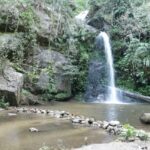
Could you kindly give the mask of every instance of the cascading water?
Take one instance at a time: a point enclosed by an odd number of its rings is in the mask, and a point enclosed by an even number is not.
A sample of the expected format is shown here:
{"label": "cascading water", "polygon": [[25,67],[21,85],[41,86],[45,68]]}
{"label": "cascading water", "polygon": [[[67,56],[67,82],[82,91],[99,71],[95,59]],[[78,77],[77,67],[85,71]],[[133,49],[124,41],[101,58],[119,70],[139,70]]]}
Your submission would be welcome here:
{"label": "cascading water", "polygon": [[98,37],[103,39],[104,46],[106,58],[108,67],[108,76],[109,86],[108,84],[109,88],[108,96],[107,98],[108,102],[113,103],[118,103],[119,101],[118,96],[117,98],[117,93],[115,85],[115,76],[113,63],[113,59],[112,54],[111,47],[108,35],[104,32],[100,32],[100,35],[99,33]]}
{"label": "cascading water", "polygon": [[88,77],[86,88],[85,98],[87,102],[97,102],[116,103],[120,103],[117,93],[115,85],[115,76],[113,64],[113,59],[112,54],[111,47],[108,35],[104,32],[100,32],[98,36],[96,38],[95,45],[95,49],[93,49],[93,54],[89,64],[89,68]]}

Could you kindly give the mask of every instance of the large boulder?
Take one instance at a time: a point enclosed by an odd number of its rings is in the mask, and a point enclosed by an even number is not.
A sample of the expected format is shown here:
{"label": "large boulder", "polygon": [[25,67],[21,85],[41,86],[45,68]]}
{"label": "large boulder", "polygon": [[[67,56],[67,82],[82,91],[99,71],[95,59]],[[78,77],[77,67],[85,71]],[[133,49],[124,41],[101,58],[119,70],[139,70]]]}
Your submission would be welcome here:
{"label": "large boulder", "polygon": [[88,19],[87,23],[89,23],[87,24],[97,29],[105,30],[106,31],[110,29],[111,25],[111,24],[107,22],[104,18],[96,14],[96,15],[89,19]]}
{"label": "large boulder", "polygon": [[38,67],[41,68],[45,68],[49,66],[51,64],[53,64],[53,66],[55,69],[59,69],[59,67],[61,67],[66,64],[67,64],[67,60],[64,56],[64,55],[58,52],[50,50],[41,50],[41,52],[39,52],[39,54],[34,57],[35,62]]}
{"label": "large boulder", "polygon": [[146,124],[150,124],[150,113],[143,113],[140,117],[141,122]]}
{"label": "large boulder", "polygon": [[[111,27],[111,21],[110,17],[106,17],[107,16],[103,14],[103,11],[105,11],[105,5],[103,9],[103,7],[101,7],[101,3],[95,3],[94,5],[94,2],[91,6],[91,7],[88,14],[86,18],[87,24],[97,29],[102,31],[103,30],[108,31]],[[109,16],[108,13],[106,14]]]}
{"label": "large boulder", "polygon": [[[27,5],[20,2],[19,1],[14,3],[14,1],[12,0],[8,0],[10,1],[5,1],[1,2],[0,9],[0,15],[1,13],[0,22],[0,32],[12,32],[12,33],[17,31],[20,32],[24,32],[31,28],[31,19],[33,23],[34,22],[36,21],[35,18],[36,18],[35,15],[31,9]],[[28,17],[29,16],[31,17]]]}
{"label": "large boulder", "polygon": [[[71,81],[71,77],[68,75],[66,75],[64,69],[62,68],[68,64],[68,62],[67,60],[61,53],[57,52],[48,50],[44,50],[36,56],[34,57],[35,63],[41,71],[37,82],[35,85],[35,91],[40,92],[49,90],[48,91],[56,94],[56,99],[61,99],[62,96],[63,99],[68,98],[71,96],[71,86],[72,82]],[[61,96],[60,96],[60,94],[61,92]]]}
{"label": "large boulder", "polygon": [[38,96],[33,94],[28,91],[24,90],[22,90],[21,97],[20,105],[42,105],[43,103],[44,102],[40,101],[40,97],[38,97]]}
{"label": "large boulder", "polygon": [[12,106],[17,106],[19,104],[21,97],[21,91],[23,84],[23,74],[16,72],[10,65],[6,65],[1,72],[0,77],[0,97],[5,99],[5,101],[10,102],[8,103]]}

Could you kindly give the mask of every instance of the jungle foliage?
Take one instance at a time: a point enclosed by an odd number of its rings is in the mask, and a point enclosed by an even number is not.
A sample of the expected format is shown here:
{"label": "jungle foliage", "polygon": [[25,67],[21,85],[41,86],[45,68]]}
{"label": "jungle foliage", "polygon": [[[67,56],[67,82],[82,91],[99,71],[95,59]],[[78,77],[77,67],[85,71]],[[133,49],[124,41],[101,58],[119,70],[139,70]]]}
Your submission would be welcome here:
{"label": "jungle foliage", "polygon": [[[48,47],[49,50],[58,51],[66,57],[69,62],[70,63],[62,68],[65,72],[66,75],[72,76],[72,80],[73,92],[75,94],[79,92],[84,92],[84,89],[86,81],[88,67],[88,63],[90,55],[90,52],[92,48],[92,44],[94,40],[95,35],[91,34],[82,27],[76,24],[74,17],[76,14],[87,7],[87,2],[85,5],[85,1],[77,0],[75,3],[71,0],[43,0],[45,1],[37,0],[0,0],[0,36],[5,37],[5,42],[2,38],[0,45],[0,61],[3,62],[8,59],[16,70],[25,74],[27,82],[34,84],[37,80],[39,76],[40,70],[33,62],[33,57],[39,47]],[[50,19],[49,21],[51,25],[50,31],[46,35],[43,31],[44,38],[39,35],[41,31],[39,28],[40,19],[36,12],[38,10],[46,12],[46,13]],[[49,99],[51,96],[55,88],[55,84],[53,78],[53,71],[50,74],[51,82],[50,80],[49,90],[47,90],[44,98]],[[64,97],[65,93],[61,93],[56,97]],[[46,68],[47,70],[50,68]]]}
{"label": "jungle foliage", "polygon": [[[132,0],[134,1],[128,0],[90,0],[90,19],[94,18],[98,20],[100,19],[102,25],[106,31],[110,33],[112,43],[112,47],[114,54],[116,74],[117,85],[125,89],[138,92],[142,94],[150,96],[150,77],[149,79],[150,73],[150,41],[149,43],[150,37],[150,22],[148,14],[149,14],[149,10],[150,2],[147,0]],[[105,22],[110,27],[105,29]],[[103,30],[101,27],[99,30]],[[103,22],[104,20],[104,24],[102,24]]]}
{"label": "jungle foliage", "polygon": [[[63,67],[67,75],[73,76],[72,86],[74,94],[84,92],[86,83],[89,61],[94,44],[94,39],[96,35],[90,33],[85,29],[76,24],[74,20],[74,16],[81,11],[89,8],[90,10],[89,17],[101,17],[109,23],[110,27],[108,31],[110,34],[112,42],[112,47],[114,52],[117,81],[118,86],[129,90],[136,91],[145,95],[150,95],[150,22],[148,18],[150,3],[146,0],[89,0],[90,1],[82,0],[75,0],[74,4],[72,0],[46,0],[42,1],[38,0],[0,0],[0,37],[6,35],[6,42],[0,43],[0,61],[4,62],[5,59],[9,59],[13,64],[14,68],[21,72],[25,73],[32,82],[36,81],[39,75],[39,69],[34,64],[32,60],[34,53],[36,53],[36,48],[42,46],[48,46],[48,49],[60,52],[70,61],[69,65]],[[45,11],[50,18],[51,28],[45,39],[40,38],[38,31],[39,18],[35,12],[35,9],[39,9]],[[51,84],[46,96],[51,96],[51,92],[54,87],[53,78],[50,82]],[[25,70],[28,66],[32,66],[29,72]],[[11,36],[13,35],[13,39],[8,39],[8,35]],[[58,97],[62,96],[63,97],[65,93],[61,93]],[[49,10],[46,9],[47,5],[49,6]],[[52,72],[49,76],[53,76]],[[41,46],[41,41],[43,42]]]}

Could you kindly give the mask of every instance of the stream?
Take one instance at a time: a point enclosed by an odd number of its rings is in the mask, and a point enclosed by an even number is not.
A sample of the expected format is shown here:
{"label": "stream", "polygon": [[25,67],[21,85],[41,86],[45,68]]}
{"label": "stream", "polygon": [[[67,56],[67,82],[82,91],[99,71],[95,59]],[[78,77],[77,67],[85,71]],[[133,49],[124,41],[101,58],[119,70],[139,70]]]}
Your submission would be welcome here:
{"label": "stream", "polygon": [[[69,149],[74,148],[81,147],[82,145],[96,143],[105,143],[113,141],[116,137],[108,134],[105,130],[101,129],[96,129],[92,128],[73,125],[70,121],[66,120],[53,118],[49,116],[42,114],[20,113],[15,116],[9,116],[8,113],[12,113],[16,111],[13,110],[0,111],[0,150],[38,150],[44,145],[51,147],[65,147]],[[147,130],[145,131],[150,131],[150,126],[141,124],[139,120],[139,116],[144,112],[149,112],[149,104],[124,104],[120,105],[110,104],[92,104],[76,102],[72,101],[73,102],[57,102],[51,103],[46,106],[38,106],[39,108],[55,110],[65,110],[77,115],[83,115],[89,117],[94,117],[98,120],[105,120],[109,121],[114,120],[119,120],[122,124],[129,123],[137,128]],[[30,127],[38,128],[41,132],[33,133],[29,132]],[[87,141],[84,139],[87,138]]]}

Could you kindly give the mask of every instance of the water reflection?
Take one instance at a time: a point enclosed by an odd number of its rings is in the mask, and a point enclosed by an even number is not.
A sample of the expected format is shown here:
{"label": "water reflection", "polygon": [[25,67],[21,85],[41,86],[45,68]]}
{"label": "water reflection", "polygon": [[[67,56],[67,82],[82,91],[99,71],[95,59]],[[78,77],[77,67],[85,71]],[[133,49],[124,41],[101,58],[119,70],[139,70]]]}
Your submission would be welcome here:
{"label": "water reflection", "polygon": [[[108,136],[104,130],[97,130],[89,128],[78,128],[77,126],[73,126],[68,120],[63,120],[53,119],[48,116],[31,114],[21,114],[14,117],[8,117],[7,111],[4,115],[0,113],[0,144],[0,150],[37,150],[42,146],[43,142],[48,146],[58,145],[58,139],[63,139],[64,143],[68,148],[75,147],[79,147],[83,145],[85,137],[89,137],[88,138],[89,145],[91,143],[100,143],[112,141],[112,137]],[[105,121],[117,120],[124,124],[129,123],[137,128],[147,130],[145,131],[150,131],[150,126],[146,126],[142,124],[139,120],[139,116],[144,112],[149,112],[149,105],[141,104],[124,105],[108,104],[79,103],[75,102],[70,102],[68,103],[54,103],[53,107],[52,105],[44,106],[40,106],[40,109],[65,110],[77,115],[83,115],[87,117],[94,117],[98,120],[107,120]],[[33,134],[28,131],[29,127],[35,127],[42,131],[37,134]]]}
{"label": "water reflection", "polygon": [[107,107],[106,117],[108,121],[114,120],[118,120],[118,110],[116,109],[116,105],[109,105],[109,107]]}

